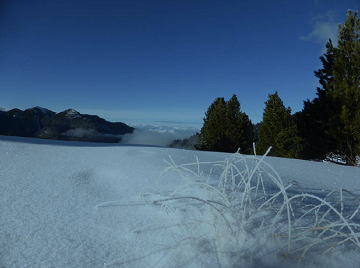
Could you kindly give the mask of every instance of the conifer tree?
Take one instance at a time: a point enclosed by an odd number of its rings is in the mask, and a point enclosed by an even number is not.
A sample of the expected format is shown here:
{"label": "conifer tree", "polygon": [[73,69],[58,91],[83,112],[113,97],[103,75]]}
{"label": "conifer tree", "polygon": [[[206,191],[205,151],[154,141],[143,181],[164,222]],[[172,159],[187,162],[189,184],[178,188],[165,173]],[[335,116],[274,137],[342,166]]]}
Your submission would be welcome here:
{"label": "conifer tree", "polygon": [[253,126],[253,134],[254,136],[253,141],[257,144],[259,140],[259,131],[262,125],[262,121],[254,125]]}
{"label": "conifer tree", "polygon": [[331,134],[333,131],[330,122],[333,121],[337,121],[338,107],[337,103],[331,98],[327,94],[329,84],[333,79],[333,70],[335,61],[336,49],[333,45],[330,38],[326,45],[326,53],[320,57],[323,67],[314,72],[322,88],[317,87],[317,97],[310,101],[311,100],[304,101],[304,107],[302,111],[295,114],[295,118],[299,132],[299,136],[304,140],[303,150],[301,154],[302,158],[307,159],[325,159],[329,152],[336,152],[338,147],[336,140]]}
{"label": "conifer tree", "polygon": [[272,149],[269,155],[280,157],[293,158],[299,158],[301,150],[301,139],[297,135],[297,127],[291,115],[291,111],[290,107],[286,108],[278,95],[277,90],[274,94],[270,94],[268,99],[265,103],[266,106],[263,115],[263,121],[259,133],[259,141],[256,147],[259,154],[265,153],[268,147],[272,146]]}
{"label": "conifer tree", "polygon": [[244,134],[244,139],[243,144],[238,148],[241,148],[240,153],[247,154],[252,154],[253,152],[253,143],[255,138],[254,131],[254,126],[248,116],[245,112],[242,112],[243,121],[242,124],[243,124],[242,127],[244,131],[243,136]]}
{"label": "conifer tree", "polygon": [[347,14],[347,18],[344,24],[339,26],[339,30],[336,56],[333,69],[333,79],[326,84],[328,96],[338,103],[340,110],[339,117],[333,117],[331,121],[332,129],[338,130],[333,133],[339,144],[339,152],[345,156],[347,165],[356,165],[356,156],[360,154],[360,20],[357,16],[357,10],[353,15],[350,9]]}
{"label": "conifer tree", "polygon": [[252,133],[252,124],[247,115],[240,110],[240,104],[238,100],[236,95],[234,94],[230,100],[226,104],[226,134],[228,142],[226,150],[228,152],[236,152],[239,148],[241,153],[249,153],[249,149],[252,146],[248,144],[251,139],[250,143],[251,145],[253,137],[249,136],[249,133]]}
{"label": "conifer tree", "polygon": [[240,147],[240,153],[250,153],[253,139],[253,126],[251,121],[245,113],[240,111],[240,104],[235,93],[229,101],[225,102],[223,98],[217,98],[209,107],[205,117],[203,126],[199,134],[199,140],[195,147],[197,150],[215,151],[235,153]]}
{"label": "conifer tree", "polygon": [[226,103],[224,98],[217,98],[209,107],[205,115],[204,119],[204,123],[199,135],[198,143],[196,144],[195,148],[199,150],[210,151],[215,151],[226,152],[226,146],[228,142],[225,132],[226,132]]}

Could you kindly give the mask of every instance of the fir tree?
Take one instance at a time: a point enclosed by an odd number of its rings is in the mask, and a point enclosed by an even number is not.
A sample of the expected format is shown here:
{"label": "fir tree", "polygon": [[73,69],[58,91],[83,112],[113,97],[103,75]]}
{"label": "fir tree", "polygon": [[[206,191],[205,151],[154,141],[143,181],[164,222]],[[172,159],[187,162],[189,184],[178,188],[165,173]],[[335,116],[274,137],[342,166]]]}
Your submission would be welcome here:
{"label": "fir tree", "polygon": [[333,81],[333,70],[335,62],[336,51],[337,51],[335,47],[333,46],[332,41],[330,38],[329,40],[326,44],[326,51],[324,55],[320,57],[321,63],[322,61],[323,68],[313,72],[318,79],[319,77],[319,82],[323,88],[323,90],[326,90],[328,85],[329,85],[329,82]]}
{"label": "fir tree", "polygon": [[269,155],[280,157],[293,158],[299,158],[301,150],[301,139],[297,135],[297,127],[291,115],[291,111],[290,107],[286,108],[285,107],[277,92],[274,94],[270,94],[268,99],[265,103],[266,106],[263,115],[263,121],[259,133],[259,141],[257,145],[257,151],[262,155],[272,145],[272,149]]}
{"label": "fir tree", "polygon": [[236,95],[234,94],[230,100],[226,104],[226,134],[228,142],[226,146],[226,152],[236,152],[239,148],[241,153],[248,154],[251,147],[252,139],[253,141],[253,136],[251,135],[252,131],[252,124],[248,117],[245,113],[240,111],[240,104],[238,100]]}
{"label": "fir tree", "polygon": [[262,125],[262,122],[260,122],[254,125],[253,126],[253,131],[254,139],[253,139],[256,144],[258,143],[259,139],[259,131]]}
{"label": "fir tree", "polygon": [[240,104],[235,94],[227,103],[223,98],[217,98],[209,107],[204,120],[204,124],[199,134],[199,140],[195,147],[199,150],[227,152],[235,153],[240,147],[240,153],[250,153],[253,139],[253,126],[247,115],[240,110]]}
{"label": "fir tree", "polygon": [[205,115],[204,119],[204,123],[198,137],[198,142],[194,147],[199,150],[210,151],[215,151],[226,152],[228,140],[227,140],[225,132],[226,132],[226,103],[224,98],[217,98],[209,107]]}
{"label": "fir tree", "polygon": [[338,117],[333,117],[331,121],[334,136],[339,144],[339,152],[345,156],[347,165],[356,165],[356,156],[360,154],[360,20],[357,16],[356,10],[353,15],[350,9],[347,14],[347,18],[344,24],[339,26],[338,40],[334,65],[333,70],[333,79],[327,82],[326,87],[328,88],[327,95],[337,103],[340,110]]}
{"label": "fir tree", "polygon": [[241,111],[240,113],[240,104],[235,94],[234,94],[230,100],[226,103],[226,135],[228,140],[226,151],[231,152],[236,152],[238,148],[241,148],[242,144],[244,141],[244,134],[243,136],[244,130],[242,128],[243,123]]}
{"label": "fir tree", "polygon": [[294,118],[295,118],[299,132],[299,136],[304,139],[304,144],[302,154],[302,158],[307,159],[317,159],[321,160],[325,158],[329,152],[336,152],[338,147],[335,138],[330,134],[334,131],[331,126],[330,121],[339,121],[336,116],[338,113],[338,106],[334,100],[327,95],[328,87],[329,83],[333,80],[333,70],[335,61],[336,49],[333,45],[330,38],[326,46],[326,53],[320,57],[323,67],[314,72],[322,88],[317,87],[317,97],[310,101],[311,100],[304,101],[304,107],[302,111],[295,114]]}
{"label": "fir tree", "polygon": [[244,131],[243,133],[244,137],[243,144],[238,148],[241,148],[240,153],[247,154],[252,154],[253,152],[253,148],[252,146],[255,138],[254,135],[254,126],[246,113],[242,112],[242,128]]}

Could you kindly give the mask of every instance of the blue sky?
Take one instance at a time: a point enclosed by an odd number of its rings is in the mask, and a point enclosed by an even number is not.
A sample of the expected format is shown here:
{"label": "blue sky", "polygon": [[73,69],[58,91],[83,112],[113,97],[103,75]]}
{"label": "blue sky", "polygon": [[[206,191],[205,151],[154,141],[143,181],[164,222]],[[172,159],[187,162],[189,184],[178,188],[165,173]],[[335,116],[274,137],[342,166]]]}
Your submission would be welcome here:
{"label": "blue sky", "polygon": [[328,38],[336,39],[338,23],[343,23],[348,9],[360,9],[358,0],[335,1],[331,0],[291,1],[193,1],[81,0],[36,0],[32,1],[0,0],[0,107],[7,109],[16,107],[22,109],[38,106],[45,107],[58,112],[72,107],[82,113],[96,114],[111,121],[134,122],[174,121],[185,122],[201,122],[208,107],[216,97],[230,98],[234,93],[238,96],[242,110],[248,114],[254,123],[261,121],[264,105],[268,95],[277,90],[285,105],[291,107],[294,112],[301,110],[304,100],[314,98],[317,84],[313,71],[320,67],[319,57],[324,51],[325,44]]}

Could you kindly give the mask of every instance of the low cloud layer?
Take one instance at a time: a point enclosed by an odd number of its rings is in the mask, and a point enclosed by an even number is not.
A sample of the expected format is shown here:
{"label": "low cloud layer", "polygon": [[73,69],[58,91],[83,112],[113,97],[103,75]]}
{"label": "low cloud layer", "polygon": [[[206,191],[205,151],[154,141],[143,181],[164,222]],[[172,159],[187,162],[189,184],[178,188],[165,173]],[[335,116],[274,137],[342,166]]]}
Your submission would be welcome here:
{"label": "low cloud layer", "polygon": [[98,135],[98,132],[93,129],[88,130],[79,128],[75,128],[77,129],[71,129],[63,133],[62,134],[62,135],[70,137],[82,137],[94,135]]}
{"label": "low cloud layer", "polygon": [[89,136],[100,137],[115,138],[120,140],[123,136],[124,135],[117,135],[100,133],[93,129],[87,129],[78,128],[74,129],[71,129],[63,133],[62,134],[62,135],[70,137],[73,137],[80,138]]}
{"label": "low cloud layer", "polygon": [[154,124],[128,124],[135,128],[135,132],[123,135],[115,135],[100,133],[93,129],[88,130],[79,128],[66,131],[61,134],[65,136],[72,137],[81,138],[89,136],[96,137],[103,137],[119,139],[122,144],[136,144],[156,146],[167,146],[173,141],[177,139],[184,139],[189,137],[199,131],[201,129],[198,127],[170,126],[166,125]]}
{"label": "low cloud layer", "polygon": [[122,139],[121,143],[128,144],[138,144],[158,146],[167,146],[173,141],[177,139],[182,139],[187,138],[199,131],[199,128],[195,127],[168,126],[162,125],[137,124],[136,124],[131,125],[137,129],[131,134],[125,134]]}
{"label": "low cloud layer", "polygon": [[175,133],[169,132],[160,132],[146,131],[136,130],[131,134],[125,134],[122,139],[121,143],[126,144],[137,144],[148,145],[161,146],[165,146],[169,145],[172,141],[178,138],[179,138]]}

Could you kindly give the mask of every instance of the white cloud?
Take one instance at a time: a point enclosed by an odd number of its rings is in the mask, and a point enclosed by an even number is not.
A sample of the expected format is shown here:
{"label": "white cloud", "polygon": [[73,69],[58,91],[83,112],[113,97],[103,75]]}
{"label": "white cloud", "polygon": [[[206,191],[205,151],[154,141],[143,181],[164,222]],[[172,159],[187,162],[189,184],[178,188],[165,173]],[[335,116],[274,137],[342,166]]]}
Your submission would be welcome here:
{"label": "white cloud", "polygon": [[139,144],[159,146],[167,146],[173,141],[177,139],[182,139],[187,138],[196,133],[199,129],[193,127],[185,128],[187,127],[180,128],[175,126],[171,126],[158,124],[128,124],[136,128],[132,134],[125,134],[122,139],[121,143],[130,144]]}
{"label": "white cloud", "polygon": [[63,135],[71,137],[79,137],[90,136],[97,135],[97,133],[94,129],[90,129],[88,130],[80,128],[75,128],[77,129],[71,129],[61,134]]}
{"label": "white cloud", "polygon": [[167,132],[165,131],[161,132],[148,130],[148,131],[135,130],[132,134],[125,134],[122,139],[121,143],[128,144],[139,144],[148,145],[161,146],[165,146],[169,145],[172,141],[181,137],[174,132]]}
{"label": "white cloud", "polygon": [[176,122],[170,123],[164,123],[160,122],[155,124],[143,123],[125,123],[128,125],[132,127],[137,128],[143,130],[166,130],[190,132],[195,132],[200,130],[202,126],[202,124],[197,124],[177,123]]}
{"label": "white cloud", "polygon": [[338,27],[338,23],[335,22],[335,14],[333,11],[329,11],[324,15],[322,14],[318,15],[311,20],[311,24],[313,24],[313,28],[311,32],[309,34],[305,35],[299,37],[300,40],[307,41],[313,40],[314,41],[321,44],[325,44],[329,39],[330,38],[336,46],[337,41]]}
{"label": "white cloud", "polygon": [[93,129],[87,129],[78,128],[74,129],[71,129],[63,133],[62,134],[62,135],[70,137],[83,137],[90,136],[97,137],[101,137],[116,138],[120,140],[121,139],[123,135],[117,135],[101,133]]}

